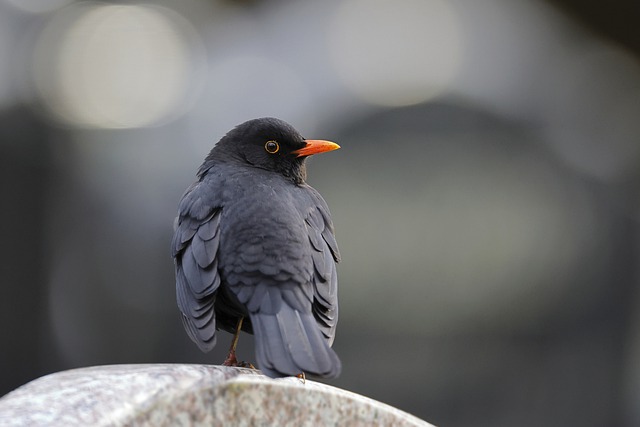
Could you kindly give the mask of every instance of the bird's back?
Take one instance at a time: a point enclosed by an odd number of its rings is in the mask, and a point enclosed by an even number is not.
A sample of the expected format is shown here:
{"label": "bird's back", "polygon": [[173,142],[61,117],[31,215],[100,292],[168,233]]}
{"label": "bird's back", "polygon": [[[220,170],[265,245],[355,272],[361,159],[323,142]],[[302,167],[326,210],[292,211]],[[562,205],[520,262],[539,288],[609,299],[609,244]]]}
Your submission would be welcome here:
{"label": "bird's back", "polygon": [[[257,169],[241,168],[219,165],[211,168],[203,177],[196,190],[203,201],[219,210],[219,244],[216,260],[221,282],[215,303],[215,314],[218,328],[232,332],[240,318],[244,316],[243,330],[256,334],[256,357],[261,368],[272,376],[293,375],[305,372],[323,376],[336,376],[340,369],[340,362],[330,346],[334,336],[337,317],[337,278],[335,272],[337,249],[332,239],[333,250],[321,235],[326,228],[333,235],[326,204],[317,192],[307,185],[296,185],[282,176]],[[328,288],[322,301],[318,301],[318,286]],[[298,350],[290,353],[289,348]]]}

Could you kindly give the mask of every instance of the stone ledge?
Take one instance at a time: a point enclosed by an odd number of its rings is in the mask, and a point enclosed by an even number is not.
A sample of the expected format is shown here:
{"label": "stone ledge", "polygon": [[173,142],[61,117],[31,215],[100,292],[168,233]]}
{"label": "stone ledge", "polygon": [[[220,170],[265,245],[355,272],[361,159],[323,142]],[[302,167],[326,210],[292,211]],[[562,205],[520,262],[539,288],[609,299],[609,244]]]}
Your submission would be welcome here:
{"label": "stone ledge", "polygon": [[304,383],[297,378],[270,379],[251,369],[204,365],[165,364],[117,365],[92,367],[59,372],[35,380],[0,398],[0,426],[107,426],[139,425],[143,426],[196,425],[218,426],[227,425],[269,425],[316,426],[333,425],[356,426],[361,425],[432,426],[424,421],[390,406],[351,392],[308,380]]}

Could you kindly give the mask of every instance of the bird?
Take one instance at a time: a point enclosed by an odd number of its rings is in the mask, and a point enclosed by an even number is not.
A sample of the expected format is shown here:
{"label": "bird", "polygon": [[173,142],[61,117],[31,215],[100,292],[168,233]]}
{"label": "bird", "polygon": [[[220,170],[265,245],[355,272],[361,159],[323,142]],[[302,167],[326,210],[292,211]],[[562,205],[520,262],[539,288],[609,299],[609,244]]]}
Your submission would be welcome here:
{"label": "bird", "polygon": [[306,160],[309,156],[338,149],[339,145],[331,141],[305,139],[293,126],[278,118],[266,117],[247,121],[233,128],[214,145],[197,172],[197,180],[187,188],[179,203],[171,247],[175,270],[177,303],[186,332],[202,351],[209,352],[216,344],[218,329],[234,334],[229,353],[223,364],[229,366],[248,366],[237,361],[235,350],[240,331],[255,335],[255,361],[262,373],[272,378],[288,376],[334,378],[341,373],[341,361],[332,348],[338,317],[338,286],[336,265],[341,260],[329,207],[319,192],[306,183]]}

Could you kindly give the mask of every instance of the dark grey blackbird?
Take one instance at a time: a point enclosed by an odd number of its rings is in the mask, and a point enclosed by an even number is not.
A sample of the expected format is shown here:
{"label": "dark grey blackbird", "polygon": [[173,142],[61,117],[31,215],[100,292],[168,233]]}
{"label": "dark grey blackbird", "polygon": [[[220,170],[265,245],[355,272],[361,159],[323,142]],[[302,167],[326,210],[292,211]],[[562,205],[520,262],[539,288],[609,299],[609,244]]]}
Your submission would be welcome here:
{"label": "dark grey blackbird", "polygon": [[317,191],[305,183],[306,174],[305,159],[310,155],[338,149],[338,144],[320,140],[306,140],[289,124],[274,118],[262,118],[245,122],[227,133],[210,152],[197,173],[197,181],[187,189],[181,200],[172,243],[172,254],[175,260],[177,300],[186,332],[202,351],[208,352],[216,345],[216,329],[236,333],[225,365],[239,366],[234,352],[240,330],[254,334],[257,364],[264,374],[273,377],[308,374],[320,377],[336,377],[341,371],[340,360],[332,349],[338,316],[336,264],[340,257],[327,204]]}

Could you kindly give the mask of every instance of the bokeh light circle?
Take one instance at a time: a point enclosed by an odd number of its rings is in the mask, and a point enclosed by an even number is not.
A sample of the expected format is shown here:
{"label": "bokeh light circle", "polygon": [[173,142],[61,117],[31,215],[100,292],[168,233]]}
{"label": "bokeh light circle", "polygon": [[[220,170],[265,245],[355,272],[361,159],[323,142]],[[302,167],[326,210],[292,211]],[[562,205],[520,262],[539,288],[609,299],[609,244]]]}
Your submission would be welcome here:
{"label": "bokeh light circle", "polygon": [[112,5],[90,2],[83,2],[64,8],[54,16],[40,36],[33,63],[35,81],[43,102],[55,119],[65,123],[82,127],[113,128],[127,128],[155,125],[172,118],[184,111],[193,86],[198,81],[202,51],[198,49],[199,41],[189,23],[178,14],[166,8],[144,5]]}

